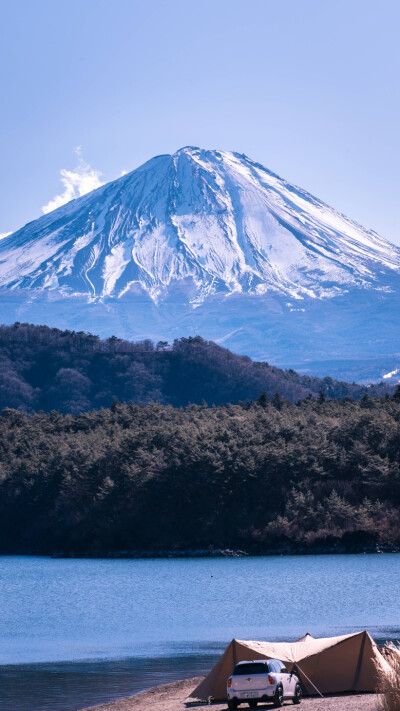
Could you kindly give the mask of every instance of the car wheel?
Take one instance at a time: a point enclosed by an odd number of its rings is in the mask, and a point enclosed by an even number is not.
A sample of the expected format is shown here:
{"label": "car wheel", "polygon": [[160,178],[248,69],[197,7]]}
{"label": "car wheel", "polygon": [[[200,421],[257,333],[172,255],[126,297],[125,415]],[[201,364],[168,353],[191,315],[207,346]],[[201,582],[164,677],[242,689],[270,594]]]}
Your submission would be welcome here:
{"label": "car wheel", "polygon": [[229,710],[234,711],[238,706],[238,702],[234,700],[228,700],[228,704],[227,705]]}
{"label": "car wheel", "polygon": [[297,683],[295,689],[295,694],[293,698],[293,704],[300,704],[302,696],[302,693],[301,689],[300,684]]}
{"label": "car wheel", "polygon": [[273,699],[273,703],[274,707],[282,707],[284,699],[283,698],[283,688],[279,685],[274,695]]}
{"label": "car wheel", "polygon": [[253,709],[255,709],[257,706],[257,700],[250,700],[248,703],[249,707]]}

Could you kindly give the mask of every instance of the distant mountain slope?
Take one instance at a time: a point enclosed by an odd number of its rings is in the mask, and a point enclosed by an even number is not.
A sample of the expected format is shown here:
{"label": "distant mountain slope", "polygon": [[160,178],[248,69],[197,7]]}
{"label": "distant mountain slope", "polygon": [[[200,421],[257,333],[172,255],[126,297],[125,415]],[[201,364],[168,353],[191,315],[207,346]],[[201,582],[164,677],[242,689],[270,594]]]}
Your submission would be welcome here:
{"label": "distant mountain slope", "polygon": [[114,400],[148,403],[153,401],[178,407],[205,402],[209,404],[233,403],[257,399],[264,391],[271,399],[277,393],[292,402],[305,398],[311,393],[316,397],[321,389],[327,397],[343,398],[349,395],[359,400],[365,393],[382,395],[391,390],[389,386],[364,387],[336,381],[328,377],[321,379],[300,375],[292,370],[284,371],[264,363],[254,363],[249,358],[235,355],[228,350],[199,338],[176,340],[172,346],[160,342],[155,348],[150,341],[134,343],[112,338],[105,341],[89,334],[68,332],[24,324],[16,324],[12,327],[0,326],[0,409],[8,407],[25,410],[58,410],[64,413],[76,413],[111,406]]}
{"label": "distant mountain slope", "polygon": [[272,172],[241,154],[186,147],[172,155],[157,156],[136,170],[36,220],[0,242],[0,313],[3,321],[23,320],[97,332],[102,336],[116,335],[126,338],[173,338],[197,333],[253,357],[288,364],[337,359],[358,359],[400,352],[400,249],[372,232],[351,221],[306,192],[287,183]]}

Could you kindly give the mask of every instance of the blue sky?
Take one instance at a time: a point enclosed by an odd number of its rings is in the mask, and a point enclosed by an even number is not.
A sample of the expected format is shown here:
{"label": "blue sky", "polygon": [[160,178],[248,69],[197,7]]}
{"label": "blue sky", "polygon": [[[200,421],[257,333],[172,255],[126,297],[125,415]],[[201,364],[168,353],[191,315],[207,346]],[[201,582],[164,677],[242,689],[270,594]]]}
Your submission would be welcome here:
{"label": "blue sky", "polygon": [[393,1],[343,0],[196,0],[0,0],[0,132],[1,148],[0,233],[12,231],[42,214],[42,208],[59,195],[64,199],[91,184],[111,180],[157,154],[173,152],[186,144],[243,152],[290,181],[306,189],[354,219],[400,245],[399,187],[400,138],[399,44],[400,3]]}

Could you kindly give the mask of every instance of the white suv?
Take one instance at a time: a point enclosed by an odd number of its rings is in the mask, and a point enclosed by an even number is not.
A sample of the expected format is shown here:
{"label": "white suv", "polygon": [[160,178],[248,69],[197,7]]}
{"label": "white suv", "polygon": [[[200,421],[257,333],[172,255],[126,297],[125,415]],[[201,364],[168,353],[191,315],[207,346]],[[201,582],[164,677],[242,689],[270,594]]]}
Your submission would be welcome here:
{"label": "white suv", "polygon": [[278,660],[267,660],[243,661],[236,664],[233,672],[227,681],[228,709],[236,709],[240,703],[247,702],[250,708],[255,708],[258,702],[272,701],[275,707],[281,707],[286,699],[292,700],[294,704],[300,704],[302,693],[298,677],[293,673],[289,675],[283,663]]}

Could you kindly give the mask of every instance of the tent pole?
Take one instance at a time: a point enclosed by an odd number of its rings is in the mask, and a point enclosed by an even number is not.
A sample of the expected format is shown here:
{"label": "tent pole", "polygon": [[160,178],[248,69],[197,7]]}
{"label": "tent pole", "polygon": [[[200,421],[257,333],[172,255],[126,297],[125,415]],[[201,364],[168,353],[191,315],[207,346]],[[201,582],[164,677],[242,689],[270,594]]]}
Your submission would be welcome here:
{"label": "tent pole", "polygon": [[360,647],[360,651],[356,669],[353,685],[353,691],[356,692],[357,690],[357,684],[358,684],[362,661],[364,650],[366,638],[366,631],[364,631]]}
{"label": "tent pole", "polygon": [[314,688],[322,699],[323,697],[324,699],[323,695],[315,685],[309,678],[305,673],[303,670],[301,670],[297,662],[296,661],[296,666],[297,668],[301,673]]}

